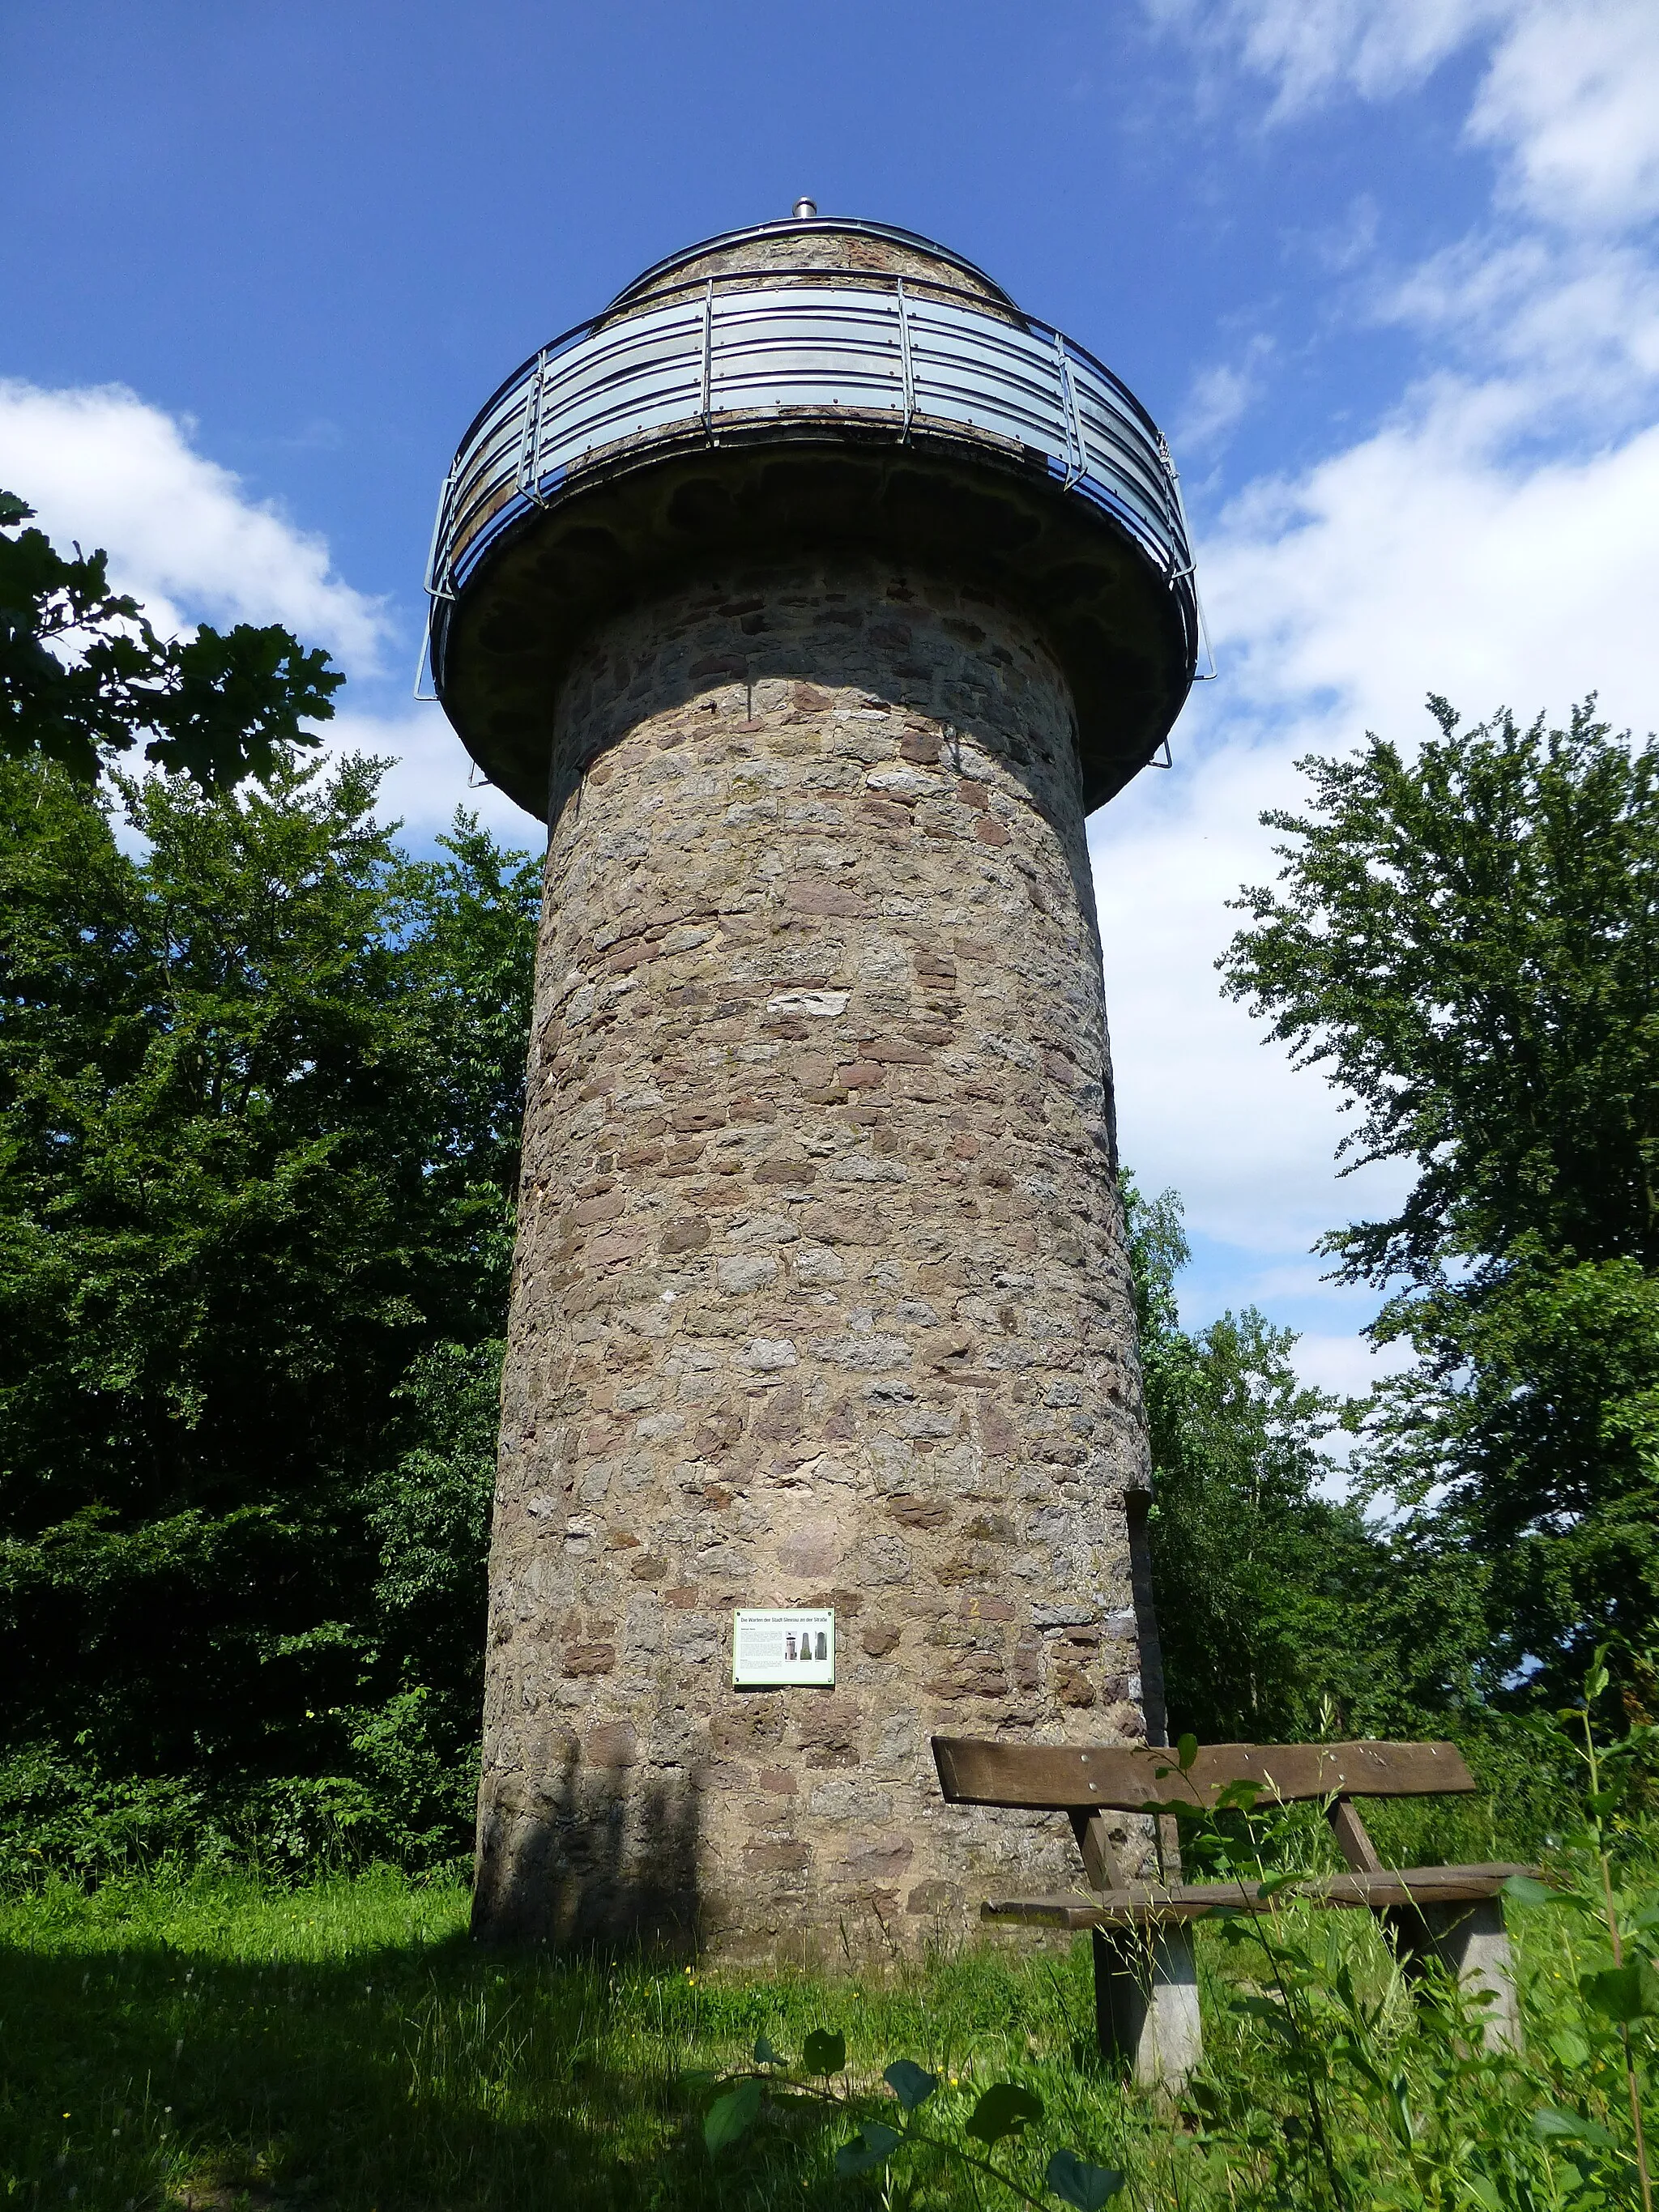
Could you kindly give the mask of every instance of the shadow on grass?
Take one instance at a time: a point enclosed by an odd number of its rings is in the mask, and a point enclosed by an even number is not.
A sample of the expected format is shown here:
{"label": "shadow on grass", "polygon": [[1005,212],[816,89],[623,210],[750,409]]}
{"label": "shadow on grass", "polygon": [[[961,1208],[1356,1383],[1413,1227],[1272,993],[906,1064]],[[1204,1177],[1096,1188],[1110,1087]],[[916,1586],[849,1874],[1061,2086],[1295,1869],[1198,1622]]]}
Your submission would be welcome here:
{"label": "shadow on grass", "polygon": [[274,1954],[266,1964],[228,1959],[211,1944],[147,1936],[64,1949],[0,1944],[0,2160],[12,2203],[126,2209],[164,2204],[349,2207],[641,2207],[781,2203],[827,2207],[864,2198],[832,2176],[830,2148],[849,2130],[808,2112],[791,2113],[713,2165],[700,2134],[716,2069],[737,2055],[729,2008],[683,1972],[654,1972],[647,1957],[565,1959],[493,1954],[456,1936],[360,1951],[319,1964]]}

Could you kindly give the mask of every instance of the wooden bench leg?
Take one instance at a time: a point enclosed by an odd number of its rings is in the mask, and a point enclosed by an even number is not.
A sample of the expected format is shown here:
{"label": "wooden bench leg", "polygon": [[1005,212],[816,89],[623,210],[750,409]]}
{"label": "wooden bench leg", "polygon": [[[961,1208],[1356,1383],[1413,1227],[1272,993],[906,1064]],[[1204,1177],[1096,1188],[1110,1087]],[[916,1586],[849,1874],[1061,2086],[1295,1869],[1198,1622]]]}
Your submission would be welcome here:
{"label": "wooden bench leg", "polygon": [[1523,2042],[1509,1942],[1501,1899],[1494,1897],[1469,1902],[1425,1903],[1413,1913],[1393,1911],[1382,1915],[1406,1973],[1414,1978],[1428,1958],[1438,1957],[1455,1975],[1461,1987],[1469,1995],[1489,1993],[1492,2002],[1484,2008],[1483,2040],[1488,2049],[1522,2051]]}
{"label": "wooden bench leg", "polygon": [[1183,1923],[1153,1929],[1097,1929],[1093,1931],[1097,2027],[1102,2056],[1129,2069],[1138,2087],[1181,2087],[1199,2063],[1203,2046],[1192,1932]]}

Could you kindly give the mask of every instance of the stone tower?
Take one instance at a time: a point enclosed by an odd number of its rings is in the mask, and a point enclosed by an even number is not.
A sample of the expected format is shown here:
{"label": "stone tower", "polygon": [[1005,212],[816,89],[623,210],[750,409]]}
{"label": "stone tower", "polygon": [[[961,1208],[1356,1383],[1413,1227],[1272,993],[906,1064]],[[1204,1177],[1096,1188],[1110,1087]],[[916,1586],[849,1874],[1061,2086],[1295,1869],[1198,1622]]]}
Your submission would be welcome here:
{"label": "stone tower", "polygon": [[[484,770],[550,828],[494,1528],[476,1926],[488,1936],[578,1938],[656,1932],[766,1958],[890,1954],[968,1929],[988,1888],[1073,1880],[1064,1820],[945,1807],[933,1772],[931,1733],[1131,1741],[1163,1728],[1141,1539],[1149,1468],[1119,1201],[1102,974],[1084,817],[1151,758],[1194,675],[1197,611],[1176,481],[1157,429],[1112,374],[950,251],[886,225],[819,219],[805,202],[794,218],[723,236],[672,257],[508,380],[471,429],[444,486],[429,574],[434,678],[450,717]],[[733,1686],[737,1607],[833,1607],[833,1685]]]}

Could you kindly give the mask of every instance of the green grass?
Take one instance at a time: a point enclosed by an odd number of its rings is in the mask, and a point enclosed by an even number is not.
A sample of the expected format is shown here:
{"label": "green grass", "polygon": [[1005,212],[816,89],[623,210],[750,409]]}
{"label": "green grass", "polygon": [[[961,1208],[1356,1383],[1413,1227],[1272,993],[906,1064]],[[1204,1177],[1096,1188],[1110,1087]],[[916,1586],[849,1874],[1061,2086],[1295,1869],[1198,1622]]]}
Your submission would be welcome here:
{"label": "green grass", "polygon": [[[1608,1960],[1589,1917],[1539,1907],[1514,1911],[1530,2039],[1524,2063],[1480,2054],[1452,2005],[1413,2006],[1367,1915],[1286,1913],[1275,1969],[1252,1941],[1203,1934],[1207,2067],[1197,2096],[1180,2104],[1125,2092],[1095,2058],[1087,1945],[1019,1958],[972,1952],[884,1984],[688,1972],[677,1967],[486,1954],[469,1942],[464,1888],[374,1870],[289,1890],[225,1875],[132,1880],[88,1893],[63,1882],[0,1901],[0,2170],[6,2208],[335,2207],[372,2212],[411,2208],[849,2207],[882,2203],[883,2177],[838,2179],[832,2152],[854,2132],[850,2118],[778,2098],[744,2141],[712,2160],[701,2130],[720,2070],[745,2064],[758,2033],[795,2057],[811,2027],[842,2030],[859,2117],[896,2116],[880,2070],[905,2056],[945,2077],[922,2117],[954,2136],[984,2086],[1012,2078],[1036,2091],[1047,2110],[1028,2140],[1000,2150],[1034,2195],[1056,2145],[1128,2172],[1124,2206],[1437,2205],[1474,2212],[1638,2204],[1620,2057],[1578,1995],[1577,1976]],[[892,2205],[990,2206],[1015,2201],[926,2153],[908,2152],[893,2168]],[[1612,2148],[1540,2138],[1533,2116],[1543,2106],[1585,2115]],[[1316,2106],[1333,2149],[1322,2166],[1307,2132]]]}

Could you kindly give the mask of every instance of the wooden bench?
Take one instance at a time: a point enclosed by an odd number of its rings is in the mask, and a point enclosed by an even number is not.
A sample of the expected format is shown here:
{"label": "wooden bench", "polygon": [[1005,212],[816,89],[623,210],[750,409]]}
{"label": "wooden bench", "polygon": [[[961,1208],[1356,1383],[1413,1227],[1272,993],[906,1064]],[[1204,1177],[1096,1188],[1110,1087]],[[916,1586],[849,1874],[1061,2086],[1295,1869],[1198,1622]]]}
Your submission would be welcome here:
{"label": "wooden bench", "polygon": [[[981,1908],[985,1921],[1093,1931],[1097,2031],[1103,2054],[1130,2065],[1139,2083],[1179,2085],[1200,2059],[1202,2039],[1190,1923],[1219,1910],[1264,1913],[1285,1899],[1372,1911],[1383,1923],[1408,1975],[1438,1957],[1471,1994],[1487,1993],[1484,2033],[1489,2046],[1519,2048],[1520,2027],[1500,1893],[1506,1881],[1536,1870],[1506,1863],[1391,1869],[1382,1865],[1352,1799],[1472,1793],[1478,1788],[1456,1747],[1448,1742],[1212,1746],[1200,1748],[1184,1773],[1169,1747],[1043,1746],[938,1737],[932,1741],[943,1795],[948,1802],[1066,1813],[1079,1847],[1090,1893],[1036,1898],[991,1898]],[[1255,1881],[1182,1882],[1173,1814],[1159,1810],[1178,1802],[1209,1810],[1233,1784],[1255,1784],[1258,1805],[1322,1800],[1348,1871],[1295,1881],[1264,1899]],[[1156,1814],[1160,1881],[1132,1882],[1121,1873],[1104,1816],[1111,1813]]]}

